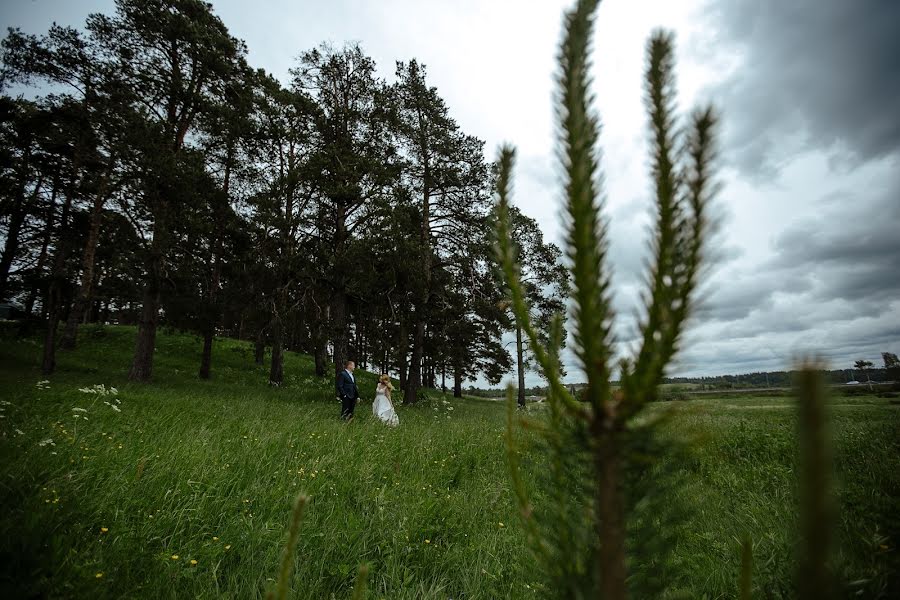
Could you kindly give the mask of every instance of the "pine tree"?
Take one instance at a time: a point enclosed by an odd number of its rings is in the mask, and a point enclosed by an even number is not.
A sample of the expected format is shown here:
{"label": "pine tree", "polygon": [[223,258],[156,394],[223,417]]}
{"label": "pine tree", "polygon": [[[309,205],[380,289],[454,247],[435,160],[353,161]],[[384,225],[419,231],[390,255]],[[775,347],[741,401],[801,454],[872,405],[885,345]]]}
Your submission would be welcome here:
{"label": "pine tree", "polygon": [[133,362],[129,375],[130,380],[147,381],[151,376],[156,333],[167,258],[172,242],[171,229],[177,220],[179,207],[171,198],[177,194],[178,184],[169,174],[180,171],[180,154],[192,144],[191,134],[198,124],[199,116],[210,110],[211,99],[218,95],[234,75],[245,52],[243,45],[232,37],[220,19],[213,14],[209,5],[199,0],[119,0],[115,16],[95,14],[88,18],[87,31],[131,94],[131,103],[140,110],[146,121],[144,128],[134,128],[129,142],[141,155],[134,166],[140,179],[140,187],[135,210],[148,220],[152,230],[147,251],[147,276]]}
{"label": "pine tree", "polygon": [[[711,108],[696,111],[682,139],[674,116],[674,55],[672,35],[657,31],[648,42],[645,79],[652,145],[651,163],[656,192],[657,218],[645,313],[640,325],[642,344],[636,355],[618,362],[622,387],[613,391],[610,382],[615,360],[606,248],[606,227],[601,215],[598,141],[599,123],[590,105],[588,47],[598,0],[580,0],[565,18],[566,30],[560,53],[559,112],[568,230],[567,244],[573,284],[574,351],[588,379],[582,402],[575,399],[561,380],[555,342],[562,338],[561,318],[555,319],[550,347],[545,347],[531,319],[512,240],[509,207],[514,151],[510,148],[501,149],[498,184],[498,248],[515,313],[550,385],[551,425],[543,429],[551,458],[550,477],[557,495],[554,505],[561,513],[549,522],[537,521],[518,472],[513,413],[510,407],[508,447],[514,486],[526,527],[557,596],[625,599],[629,584],[625,549],[630,516],[642,499],[658,497],[660,486],[634,485],[632,474],[647,468],[640,461],[660,450],[652,428],[633,418],[656,396],[657,387],[678,346],[692,302],[707,231],[707,206],[714,189],[711,170],[715,121]],[[644,528],[636,538],[644,548],[668,527]],[[653,581],[643,577],[631,578],[631,586],[652,588]],[[656,595],[658,591],[644,590],[644,595]]]}
{"label": "pine tree", "polygon": [[409,365],[409,373],[404,390],[404,404],[416,403],[418,391],[422,384],[421,368],[424,350],[428,307],[434,296],[433,270],[443,266],[447,255],[453,253],[455,247],[465,244],[466,235],[487,210],[487,166],[484,160],[482,142],[462,132],[435,88],[427,85],[425,67],[413,60],[408,63],[398,63],[395,93],[398,99],[397,126],[405,158],[404,178],[413,192],[421,211],[420,242],[417,255],[419,285],[413,300],[413,317],[412,350]]}
{"label": "pine tree", "polygon": [[[525,215],[515,207],[511,207],[509,213],[511,228],[510,234],[515,247],[515,260],[519,268],[519,282],[523,289],[526,301],[531,308],[531,319],[545,346],[550,342],[550,328],[555,315],[564,313],[565,307],[564,300],[569,294],[569,274],[561,262],[561,252],[557,246],[551,243],[545,243],[540,228],[535,220]],[[517,400],[520,407],[525,407],[525,374],[529,366],[522,326],[518,319],[514,319],[514,328],[516,336]],[[560,341],[564,345],[564,336]]]}
{"label": "pine tree", "polygon": [[388,118],[386,84],[375,76],[375,64],[357,45],[338,50],[324,45],[302,55],[298,65],[292,72],[292,90],[308,94],[315,102],[315,138],[309,161],[310,172],[318,174],[315,181],[317,196],[315,222],[316,235],[320,241],[322,269],[327,279],[321,283],[327,292],[333,350],[334,373],[340,372],[347,357],[349,330],[349,296],[352,284],[352,266],[348,260],[350,243],[355,236],[362,235],[368,224],[368,215],[390,200],[392,186],[396,177],[395,148]]}

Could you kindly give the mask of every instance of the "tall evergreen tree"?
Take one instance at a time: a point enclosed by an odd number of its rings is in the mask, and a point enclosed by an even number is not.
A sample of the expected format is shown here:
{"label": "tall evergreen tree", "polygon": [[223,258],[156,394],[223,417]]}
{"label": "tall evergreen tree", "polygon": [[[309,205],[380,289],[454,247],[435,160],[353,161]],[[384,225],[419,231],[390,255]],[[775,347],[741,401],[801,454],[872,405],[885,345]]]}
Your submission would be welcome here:
{"label": "tall evergreen tree", "polygon": [[[525,215],[515,207],[511,207],[509,213],[511,238],[515,244],[516,260],[519,267],[519,281],[531,312],[531,320],[546,346],[550,341],[550,331],[554,316],[565,312],[565,301],[569,293],[569,275],[561,261],[562,254],[558,247],[543,240],[543,233],[535,220]],[[519,319],[514,317],[513,326],[516,335],[517,399],[519,406],[525,406],[525,375],[530,363],[524,341],[522,325]],[[559,341],[564,343],[564,337]]]}
{"label": "tall evergreen tree", "polygon": [[220,95],[237,72],[245,47],[231,36],[221,20],[212,13],[209,5],[199,0],[117,0],[115,16],[96,14],[89,16],[87,28],[131,93],[133,105],[143,114],[147,125],[141,130],[135,130],[131,142],[142,154],[136,175],[140,182],[140,193],[136,198],[140,215],[150,232],[147,254],[147,273],[134,357],[129,375],[131,380],[146,381],[151,376],[159,309],[173,224],[178,217],[179,206],[170,199],[179,185],[170,175],[179,170],[180,153],[191,143],[190,135],[197,126],[200,115],[210,110],[214,98]]}
{"label": "tall evergreen tree", "polygon": [[391,186],[395,178],[395,149],[386,109],[388,99],[385,82],[375,77],[375,62],[357,45],[337,50],[326,45],[305,53],[292,73],[292,89],[296,92],[306,92],[314,99],[317,107],[315,116],[316,138],[309,165],[310,171],[318,174],[315,184],[318,198],[315,221],[323,272],[327,274],[323,286],[328,288],[331,335],[335,373],[340,372],[347,357],[349,331],[349,295],[352,282],[352,266],[348,259],[351,239],[362,234],[368,224],[368,215],[391,199]]}
{"label": "tall evergreen tree", "polygon": [[266,307],[270,316],[267,327],[272,343],[272,355],[269,383],[277,386],[283,382],[283,357],[285,330],[295,309],[294,302],[305,257],[299,251],[312,234],[312,218],[315,205],[315,190],[308,173],[314,130],[314,108],[308,96],[301,92],[282,88],[273,78],[264,77],[258,100],[258,124],[262,147],[259,157],[261,164],[260,189],[254,198],[255,218],[259,228],[259,246],[267,260],[271,286],[266,292]]}
{"label": "tall evergreen tree", "polygon": [[449,110],[435,88],[427,85],[425,68],[413,60],[408,63],[398,63],[395,91],[398,97],[398,130],[404,151],[405,165],[404,176],[418,201],[421,213],[420,246],[417,258],[419,281],[414,300],[412,347],[408,377],[404,391],[404,403],[414,403],[422,383],[421,372],[428,306],[434,295],[433,270],[443,266],[444,259],[455,246],[464,245],[470,229],[487,210],[489,199],[488,172],[483,153],[483,142],[463,133],[449,114]]}

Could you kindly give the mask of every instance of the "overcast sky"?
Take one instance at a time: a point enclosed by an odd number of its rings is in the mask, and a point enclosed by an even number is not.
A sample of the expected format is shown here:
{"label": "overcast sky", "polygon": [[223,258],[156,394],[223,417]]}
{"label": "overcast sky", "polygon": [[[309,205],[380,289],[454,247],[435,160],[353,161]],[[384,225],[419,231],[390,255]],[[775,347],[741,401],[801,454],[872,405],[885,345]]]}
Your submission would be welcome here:
{"label": "overcast sky", "polygon": [[[880,351],[900,352],[900,91],[900,3],[893,0],[609,0],[600,5],[594,47],[594,90],[604,129],[601,136],[619,338],[625,351],[634,331],[642,262],[646,254],[651,207],[642,88],[644,45],[656,26],[675,30],[678,49],[679,106],[685,110],[700,102],[714,101],[722,113],[722,191],[715,204],[721,223],[715,246],[716,260],[673,375],[708,375],[789,368],[796,357],[813,352],[825,356],[833,368],[845,368],[861,357],[880,365]],[[501,142],[513,142],[519,150],[515,203],[539,222],[550,239],[562,240],[552,96],[562,13],[569,0],[332,0],[325,2],[286,0],[214,0],[214,9],[234,34],[248,43],[250,62],[285,80],[297,54],[322,42],[359,41],[378,64],[382,76],[392,80],[395,60],[420,59],[463,130],[485,140],[490,159]],[[89,12],[112,12],[113,0],[2,0],[0,23],[42,33],[53,22],[80,26]],[[570,355],[570,380],[582,379]]]}

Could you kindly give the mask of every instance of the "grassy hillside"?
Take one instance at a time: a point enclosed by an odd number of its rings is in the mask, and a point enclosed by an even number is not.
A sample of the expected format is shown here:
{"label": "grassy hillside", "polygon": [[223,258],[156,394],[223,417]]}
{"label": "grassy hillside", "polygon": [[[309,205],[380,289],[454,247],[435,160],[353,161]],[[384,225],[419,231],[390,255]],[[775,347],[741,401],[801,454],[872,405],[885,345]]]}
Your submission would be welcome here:
{"label": "grassy hillside", "polygon": [[[280,390],[265,386],[267,370],[253,366],[251,345],[231,340],[216,340],[213,381],[197,380],[200,341],[190,335],[164,334],[159,337],[153,384],[132,386],[125,381],[134,330],[110,327],[85,330],[78,351],[60,355],[60,369],[48,384],[39,384],[39,343],[13,340],[7,334],[0,345],[0,482],[0,561],[0,587],[7,597],[261,597],[274,578],[292,500],[301,489],[313,497],[303,525],[293,586],[297,598],[348,598],[359,563],[370,563],[370,598],[521,598],[534,596],[540,586],[511,502],[502,442],[505,414],[499,402],[433,396],[415,408],[399,407],[400,429],[386,429],[371,416],[368,401],[360,404],[354,424],[340,423],[331,382],[314,379],[311,358],[287,354],[285,384]],[[793,501],[793,412],[783,398],[718,401],[709,399],[678,403],[672,431],[702,440],[690,462],[670,465],[684,474],[685,489],[696,511],[680,532],[676,558],[690,597],[724,598],[736,595],[739,539],[748,532],[754,541],[756,590],[773,598],[790,596]],[[841,573],[866,597],[877,597],[897,583],[900,477],[900,407],[867,397],[835,401],[836,468],[840,483]],[[364,398],[374,395],[374,374],[358,376]],[[79,391],[95,385],[117,388],[115,394]],[[532,456],[531,469],[540,469],[541,456]]]}

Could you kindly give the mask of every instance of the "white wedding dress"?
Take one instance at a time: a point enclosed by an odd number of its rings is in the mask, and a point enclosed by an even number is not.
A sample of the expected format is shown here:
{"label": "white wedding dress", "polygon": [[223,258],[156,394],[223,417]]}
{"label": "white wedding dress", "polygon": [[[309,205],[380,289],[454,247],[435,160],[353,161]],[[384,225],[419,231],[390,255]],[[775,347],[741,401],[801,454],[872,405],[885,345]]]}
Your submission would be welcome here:
{"label": "white wedding dress", "polygon": [[399,418],[395,411],[392,403],[387,394],[387,387],[379,383],[376,388],[376,395],[373,404],[373,414],[388,425],[393,427],[399,425]]}

